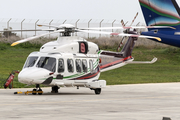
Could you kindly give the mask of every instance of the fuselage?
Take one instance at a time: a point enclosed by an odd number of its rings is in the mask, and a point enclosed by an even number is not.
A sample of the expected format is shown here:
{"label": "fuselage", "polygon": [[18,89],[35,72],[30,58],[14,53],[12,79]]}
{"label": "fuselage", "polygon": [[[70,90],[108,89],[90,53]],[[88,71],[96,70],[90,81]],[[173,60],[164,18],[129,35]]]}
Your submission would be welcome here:
{"label": "fuselage", "polygon": [[[141,33],[142,35],[153,36],[161,38],[161,42],[160,40],[159,42],[162,43],[178,47],[180,47],[180,31],[173,30],[169,31],[163,31],[165,30],[161,31],[153,31],[143,32]],[[158,41],[154,39],[151,40],[153,40],[158,42]]]}
{"label": "fuselage", "polygon": [[40,51],[31,53],[28,57],[25,63],[21,72],[19,73],[18,78],[19,82],[27,84],[42,84],[52,86],[56,86],[60,85],[64,86],[83,85],[88,82],[94,80],[98,80],[99,76],[100,76],[99,61],[99,54],[100,54],[98,46],[96,44],[87,41],[82,38],[78,37],[59,37],[57,41],[53,41],[45,44],[40,48]]}
{"label": "fuselage", "polygon": [[98,80],[99,76],[100,76],[99,61],[98,54],[94,55],[94,54],[85,55],[81,54],[65,53],[48,53],[34,52],[29,55],[23,68],[18,77],[19,82],[27,84],[41,84],[53,86],[58,85],[66,86],[79,85],[84,85],[84,83],[88,83],[90,81],[94,80]]}

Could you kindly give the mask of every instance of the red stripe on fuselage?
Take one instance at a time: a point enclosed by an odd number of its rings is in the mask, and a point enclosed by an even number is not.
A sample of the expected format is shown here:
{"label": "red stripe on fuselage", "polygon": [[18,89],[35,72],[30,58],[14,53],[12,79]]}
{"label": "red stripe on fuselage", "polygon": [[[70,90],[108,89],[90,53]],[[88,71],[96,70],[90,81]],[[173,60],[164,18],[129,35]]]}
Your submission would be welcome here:
{"label": "red stripe on fuselage", "polygon": [[118,60],[107,64],[100,66],[100,69],[102,69],[113,65],[124,61],[133,57],[130,56],[128,57],[127,57],[123,59]]}
{"label": "red stripe on fuselage", "polygon": [[76,80],[83,79],[88,79],[93,77],[97,75],[100,71],[98,70],[97,72],[89,76],[77,78]]}

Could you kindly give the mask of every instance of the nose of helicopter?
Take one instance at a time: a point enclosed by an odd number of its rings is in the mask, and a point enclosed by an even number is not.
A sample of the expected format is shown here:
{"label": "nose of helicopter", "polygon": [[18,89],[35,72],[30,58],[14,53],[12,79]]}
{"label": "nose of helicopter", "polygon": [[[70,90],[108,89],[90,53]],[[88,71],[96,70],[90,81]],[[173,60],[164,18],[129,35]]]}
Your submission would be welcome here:
{"label": "nose of helicopter", "polygon": [[51,72],[45,69],[40,68],[36,68],[32,67],[34,68],[26,68],[21,71],[18,76],[18,81],[25,84],[41,84],[48,76],[49,78],[49,73],[51,73]]}

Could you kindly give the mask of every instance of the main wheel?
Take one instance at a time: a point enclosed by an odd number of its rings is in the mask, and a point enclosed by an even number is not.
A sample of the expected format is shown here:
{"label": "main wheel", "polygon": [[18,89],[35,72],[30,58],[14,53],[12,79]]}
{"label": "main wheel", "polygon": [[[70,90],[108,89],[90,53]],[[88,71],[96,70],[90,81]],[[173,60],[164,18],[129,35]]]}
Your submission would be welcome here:
{"label": "main wheel", "polygon": [[57,86],[53,86],[52,89],[51,93],[58,93],[58,91],[59,87]]}
{"label": "main wheel", "polygon": [[36,95],[36,89],[33,89],[32,94],[35,95]]}
{"label": "main wheel", "polygon": [[95,93],[96,94],[100,94],[101,92],[101,88],[96,88],[98,89],[94,89]]}

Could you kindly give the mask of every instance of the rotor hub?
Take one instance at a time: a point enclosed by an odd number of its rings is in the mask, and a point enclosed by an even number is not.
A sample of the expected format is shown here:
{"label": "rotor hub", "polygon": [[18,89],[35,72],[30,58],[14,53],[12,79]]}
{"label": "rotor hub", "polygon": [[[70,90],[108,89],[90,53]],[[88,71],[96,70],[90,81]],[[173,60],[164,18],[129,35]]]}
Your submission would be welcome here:
{"label": "rotor hub", "polygon": [[59,26],[59,29],[64,29],[66,31],[62,32],[62,36],[70,36],[72,35],[70,34],[75,32],[75,26],[70,24],[63,24]]}

